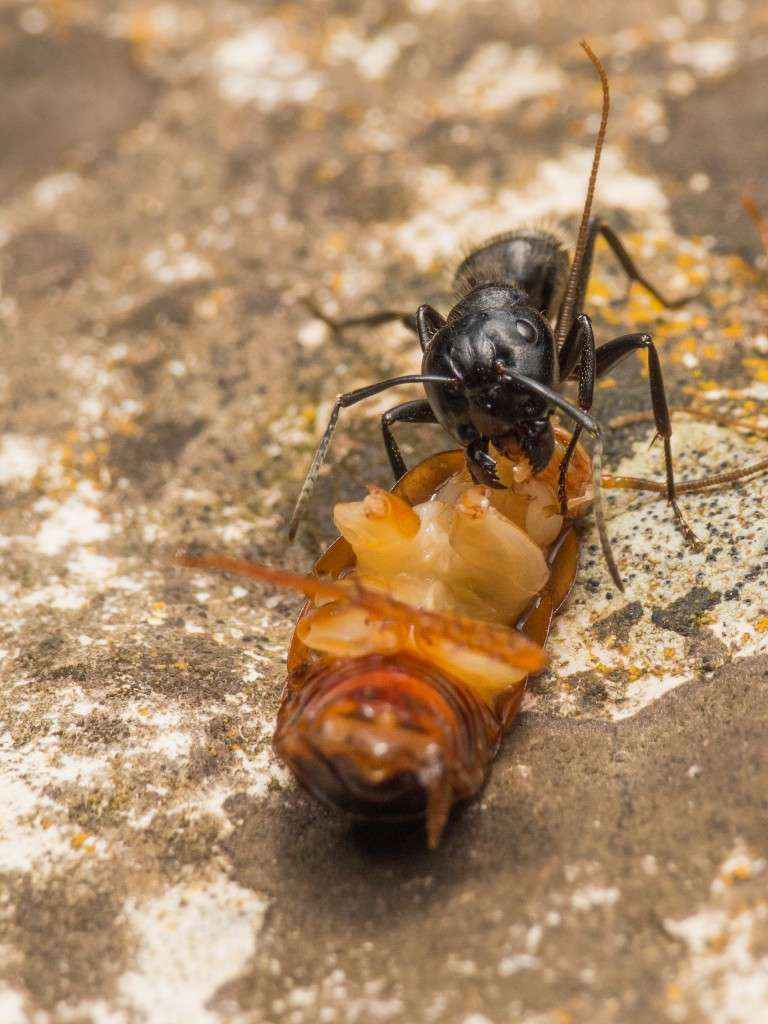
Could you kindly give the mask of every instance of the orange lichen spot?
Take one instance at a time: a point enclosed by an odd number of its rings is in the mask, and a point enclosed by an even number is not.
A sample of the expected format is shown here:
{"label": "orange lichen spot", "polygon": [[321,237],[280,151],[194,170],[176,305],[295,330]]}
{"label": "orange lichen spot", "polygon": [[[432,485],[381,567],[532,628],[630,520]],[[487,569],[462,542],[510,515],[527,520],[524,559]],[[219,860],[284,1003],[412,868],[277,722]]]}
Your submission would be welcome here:
{"label": "orange lichen spot", "polygon": [[735,338],[743,337],[744,331],[743,322],[737,321],[721,329],[719,333],[724,337]]}
{"label": "orange lichen spot", "polygon": [[595,302],[599,304],[602,302],[607,302],[611,295],[610,289],[601,281],[593,280],[589,285],[587,302]]}
{"label": "orange lichen spot", "polygon": [[722,953],[728,944],[728,934],[726,931],[722,931],[716,935],[709,937],[706,942],[708,950],[713,953]]}
{"label": "orange lichen spot", "polygon": [[738,882],[750,880],[754,874],[754,870],[751,864],[747,862],[741,862],[734,865],[723,878],[727,882]]}
{"label": "orange lichen spot", "polygon": [[768,615],[758,620],[755,625],[755,629],[759,632],[768,632]]}
{"label": "orange lichen spot", "polygon": [[688,252],[680,252],[677,257],[676,262],[678,267],[682,270],[689,270],[696,267],[698,257]]}
{"label": "orange lichen spot", "polygon": [[324,252],[332,256],[340,255],[348,247],[348,238],[343,232],[337,231],[332,231],[327,233],[322,242],[322,247]]}
{"label": "orange lichen spot", "polygon": [[608,377],[600,381],[600,387],[603,389],[611,389],[616,387],[617,383],[616,379]]}
{"label": "orange lichen spot", "polygon": [[88,834],[84,832],[81,832],[74,835],[70,840],[70,846],[76,850],[82,848],[83,846],[89,838]]}
{"label": "orange lichen spot", "polygon": [[751,357],[742,360],[744,366],[754,373],[753,374],[757,381],[764,383],[768,382],[768,359],[755,357]]}
{"label": "orange lichen spot", "polygon": [[663,652],[665,658],[669,660],[676,658],[676,650],[672,647],[666,647]]}
{"label": "orange lichen spot", "polygon": [[699,384],[699,390],[708,392],[718,390],[721,385],[717,381],[711,380],[703,381]]}
{"label": "orange lichen spot", "polygon": [[674,1002],[679,1002],[682,998],[682,992],[679,986],[674,983],[669,983],[666,987],[666,996],[669,1001]]}
{"label": "orange lichen spot", "polygon": [[174,667],[182,671],[186,671],[190,668],[188,662],[183,659],[179,659],[174,663]]}

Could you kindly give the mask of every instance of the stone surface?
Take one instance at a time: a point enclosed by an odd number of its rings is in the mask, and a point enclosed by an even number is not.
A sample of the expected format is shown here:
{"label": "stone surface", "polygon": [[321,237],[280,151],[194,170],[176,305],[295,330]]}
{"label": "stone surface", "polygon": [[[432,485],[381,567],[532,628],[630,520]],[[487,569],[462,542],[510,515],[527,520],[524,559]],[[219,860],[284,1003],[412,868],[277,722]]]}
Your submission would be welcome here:
{"label": "stone surface", "polygon": [[[643,329],[656,335],[676,413],[674,444],[683,478],[741,465],[767,455],[768,310],[763,250],[738,197],[762,173],[768,21],[763,5],[730,0],[630,0],[577,7],[546,0],[301,4],[74,2],[4,4],[1,19],[0,236],[3,436],[0,448],[2,715],[0,743],[0,1019],[7,1024],[254,1024],[752,1022],[768,1019],[767,786],[768,552],[763,479],[681,502],[706,546],[697,556],[684,549],[666,507],[651,494],[610,498],[609,526],[628,587],[622,596],[610,585],[587,520],[579,582],[550,639],[551,667],[533,685],[481,798],[454,817],[439,851],[427,853],[421,832],[352,826],[299,793],[268,747],[297,600],[170,566],[168,555],[185,542],[305,569],[332,535],[330,505],[388,477],[377,426],[384,398],[347,414],[297,548],[286,547],[283,525],[330,402],[338,391],[419,365],[413,339],[397,325],[333,338],[300,302],[310,295],[331,312],[450,303],[450,271],[471,242],[522,221],[562,219],[571,230],[583,196],[600,97],[594,75],[575,43],[585,33],[610,70],[614,104],[597,202],[653,277],[672,293],[701,292],[685,309],[669,313],[625,282],[602,249],[588,303],[601,339]],[[649,408],[646,366],[634,356],[600,386],[597,407],[609,430],[609,469],[659,477],[663,466],[650,421],[625,418]],[[410,459],[446,444],[435,427],[401,429]]]}

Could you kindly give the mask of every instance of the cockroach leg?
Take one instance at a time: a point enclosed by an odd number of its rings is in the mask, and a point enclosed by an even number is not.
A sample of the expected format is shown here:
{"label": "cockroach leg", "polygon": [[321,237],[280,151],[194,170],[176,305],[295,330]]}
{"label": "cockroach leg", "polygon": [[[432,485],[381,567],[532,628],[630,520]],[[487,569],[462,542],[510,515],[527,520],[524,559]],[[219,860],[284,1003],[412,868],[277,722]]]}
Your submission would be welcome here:
{"label": "cockroach leg", "polygon": [[[727,484],[750,480],[754,477],[768,471],[768,457],[751,463],[741,468],[708,475],[692,480],[676,482],[676,494],[698,493]],[[654,492],[668,497],[668,488],[666,483],[650,479],[609,474],[604,474],[602,478],[603,487],[607,489],[619,489]],[[738,419],[732,419],[702,410],[676,410],[674,414],[683,414],[693,419],[711,422],[729,429],[736,429],[760,437],[768,437],[768,430]],[[652,421],[655,415],[651,412],[646,411],[621,415],[611,420],[609,425],[614,429]]]}
{"label": "cockroach leg", "polygon": [[[677,494],[698,493],[727,484],[750,480],[768,470],[768,457],[750,464],[737,470],[727,471],[693,480],[677,482]],[[602,477],[602,484],[605,489],[620,489],[652,492],[667,496],[667,487],[665,483],[649,479],[633,477],[608,475]]]}

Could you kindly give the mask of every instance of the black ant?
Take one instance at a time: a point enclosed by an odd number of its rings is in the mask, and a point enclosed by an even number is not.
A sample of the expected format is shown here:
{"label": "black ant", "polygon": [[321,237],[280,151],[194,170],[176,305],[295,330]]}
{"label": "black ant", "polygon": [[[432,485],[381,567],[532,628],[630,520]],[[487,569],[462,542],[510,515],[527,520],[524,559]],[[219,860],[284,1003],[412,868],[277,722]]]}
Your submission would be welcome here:
{"label": "black ant", "polygon": [[[427,398],[396,405],[381,416],[384,442],[396,481],[407,469],[390,427],[396,422],[438,423],[465,449],[469,470],[475,482],[501,488],[489,443],[502,450],[513,444],[528,458],[534,474],[545,468],[554,453],[554,436],[550,418],[556,409],[574,421],[575,429],[560,469],[559,497],[566,515],[565,474],[582,430],[593,436],[594,512],[603,552],[615,585],[624,590],[606,531],[601,491],[602,428],[590,413],[596,381],[633,351],[647,351],[651,400],[657,435],[663,440],[666,472],[666,494],[684,538],[696,551],[702,548],[678,506],[671,446],[671,423],[659,355],[649,333],[628,333],[597,347],[590,317],[583,310],[597,237],[603,237],[631,282],[637,282],[667,309],[679,308],[692,296],[671,300],[662,295],[637,267],[616,233],[601,219],[590,214],[610,106],[607,73],[585,40],[580,44],[600,76],[603,96],[601,121],[572,266],[560,240],[545,231],[517,230],[494,237],[469,255],[458,268],[454,281],[461,298],[445,318],[429,304],[420,305],[415,317],[396,310],[339,321],[323,317],[335,330],[400,320],[418,335],[423,354],[422,373],[395,377],[338,396],[300,491],[288,532],[293,537],[324,460],[341,410],[390,388],[404,384],[423,383]],[[557,389],[570,378],[578,381],[578,406],[570,402]]]}

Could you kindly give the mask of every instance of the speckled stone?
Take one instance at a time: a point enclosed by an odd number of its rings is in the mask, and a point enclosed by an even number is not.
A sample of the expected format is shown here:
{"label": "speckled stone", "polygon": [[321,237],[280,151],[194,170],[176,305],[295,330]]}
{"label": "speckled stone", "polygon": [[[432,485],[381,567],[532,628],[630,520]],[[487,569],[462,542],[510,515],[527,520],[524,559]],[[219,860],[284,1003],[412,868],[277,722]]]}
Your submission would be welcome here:
{"label": "speckled stone", "polygon": [[[0,13],[0,241],[3,435],[0,439],[0,797],[0,1020],[5,1024],[689,1024],[764,1021],[768,1002],[767,868],[768,568],[765,479],[681,500],[705,550],[687,551],[664,503],[649,494],[610,494],[607,517],[627,590],[617,594],[599,557],[591,517],[584,526],[579,583],[550,637],[550,667],[533,684],[481,798],[454,816],[440,849],[429,854],[419,830],[354,825],[310,801],[275,760],[269,746],[297,599],[172,566],[170,556],[183,543],[305,569],[333,535],[330,506],[389,478],[377,422],[389,396],[346,412],[298,546],[287,547],[283,528],[318,433],[338,391],[419,366],[414,340],[399,325],[333,337],[301,302],[310,296],[331,314],[451,304],[451,271],[472,242],[521,222],[560,222],[571,237],[586,185],[600,89],[576,42],[586,34],[609,70],[614,102],[597,203],[653,278],[671,294],[699,293],[672,313],[626,283],[601,247],[588,303],[600,340],[643,329],[656,336],[671,397],[680,478],[693,478],[768,456],[768,284],[759,236],[738,201],[745,188],[768,210],[763,186],[768,23],[764,5],[733,0],[629,0],[572,6],[549,0],[206,3],[7,2]],[[596,409],[607,427],[609,471],[660,478],[664,467],[650,421],[646,364],[634,356],[599,387]],[[400,428],[409,460],[446,445],[436,427]]]}

